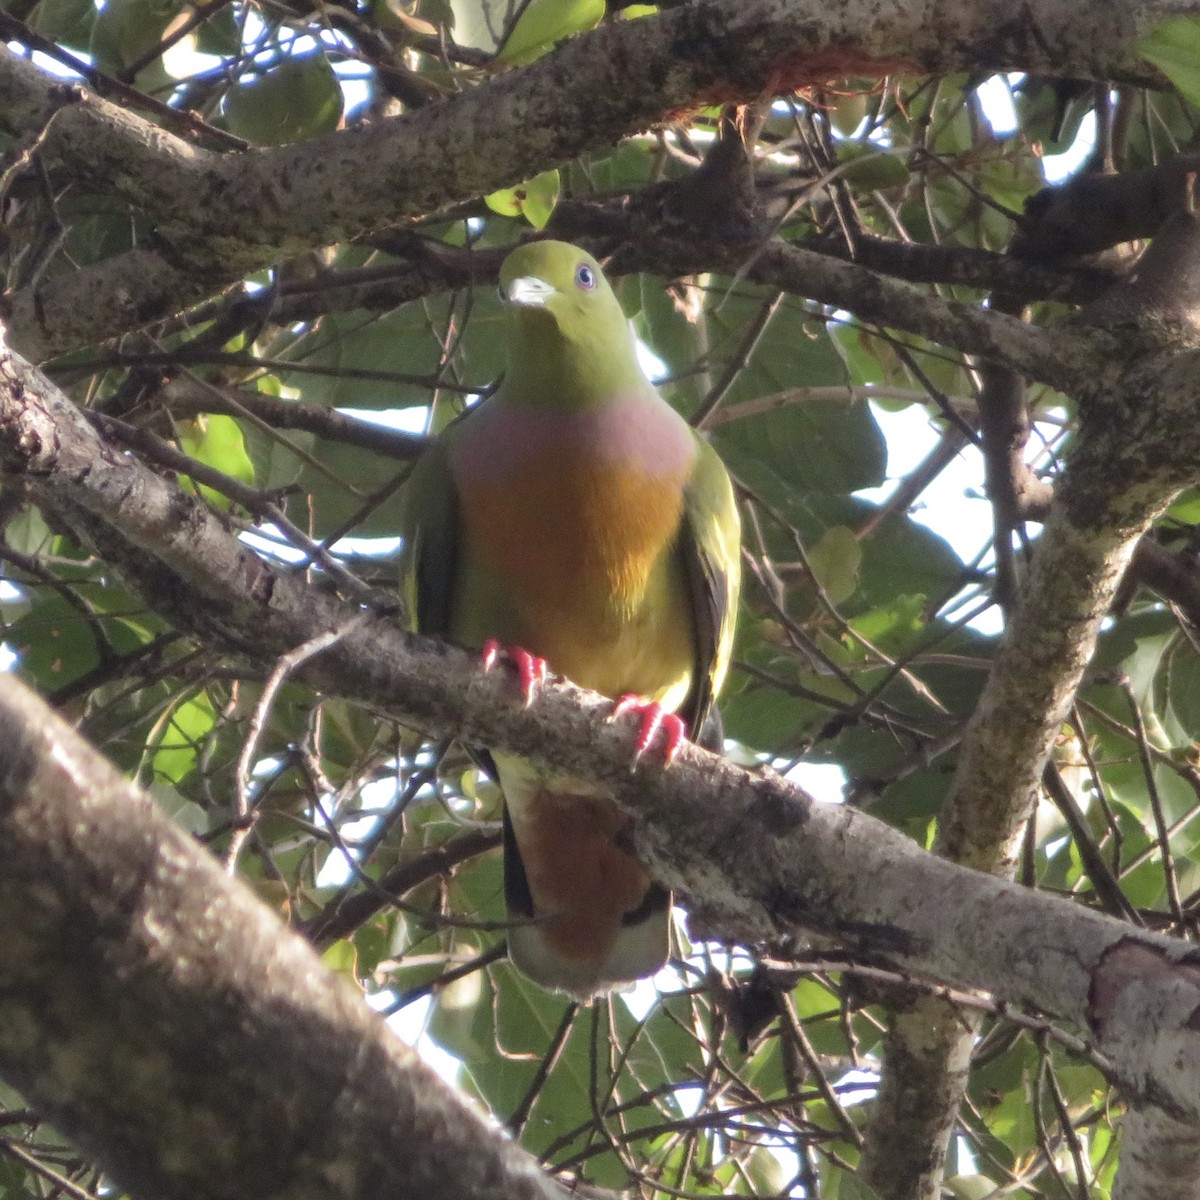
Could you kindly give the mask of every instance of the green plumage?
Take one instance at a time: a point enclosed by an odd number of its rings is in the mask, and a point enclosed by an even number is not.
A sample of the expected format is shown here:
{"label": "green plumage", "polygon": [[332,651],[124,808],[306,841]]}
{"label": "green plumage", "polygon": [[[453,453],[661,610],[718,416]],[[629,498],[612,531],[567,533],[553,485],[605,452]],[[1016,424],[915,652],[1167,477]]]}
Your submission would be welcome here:
{"label": "green plumage", "polygon": [[[659,396],[638,365],[634,340],[616,299],[592,257],[565,243],[541,242],[514,251],[501,270],[501,291],[508,304],[508,368],[497,393],[441,436],[416,467],[407,492],[405,588],[414,627],[475,649],[491,638],[546,659],[550,670],[613,697],[633,692],[682,715],[693,735],[703,728],[728,665],[738,588],[739,522],[727,473],[714,452]],[[506,799],[506,888],[511,916],[510,953],[519,967],[542,985],[586,996],[653,972],[666,957],[669,900],[615,840],[624,821],[603,792],[580,781],[547,776],[509,757],[494,758]]]}

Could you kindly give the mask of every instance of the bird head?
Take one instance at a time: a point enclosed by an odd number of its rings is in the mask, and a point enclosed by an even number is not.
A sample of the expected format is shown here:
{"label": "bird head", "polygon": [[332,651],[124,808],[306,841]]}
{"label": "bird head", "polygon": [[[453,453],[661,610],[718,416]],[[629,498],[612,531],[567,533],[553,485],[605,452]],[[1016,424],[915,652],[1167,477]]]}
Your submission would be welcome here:
{"label": "bird head", "polygon": [[595,258],[580,248],[560,241],[539,241],[512,251],[500,269],[500,295],[507,312],[508,371],[505,383],[529,401],[551,403],[560,407],[583,407],[646,383],[636,356],[634,340],[621,306]]}
{"label": "bird head", "polygon": [[569,331],[574,324],[623,316],[615,296],[597,261],[585,251],[567,243],[556,241],[541,241],[522,246],[511,253],[502,266],[500,274],[500,295],[518,322],[531,313],[542,313]]}

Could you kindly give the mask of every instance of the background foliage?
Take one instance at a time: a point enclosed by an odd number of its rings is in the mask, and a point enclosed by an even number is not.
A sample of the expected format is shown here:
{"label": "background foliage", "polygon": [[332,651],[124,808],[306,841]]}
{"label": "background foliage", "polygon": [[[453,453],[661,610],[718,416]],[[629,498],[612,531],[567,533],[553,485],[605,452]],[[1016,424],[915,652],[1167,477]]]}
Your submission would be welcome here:
{"label": "background foliage", "polygon": [[[287,684],[255,729],[263,679],[232,676],[221,657],[147,609],[110,569],[11,490],[0,499],[3,638],[20,672],[296,927],[408,1035],[447,1052],[458,1081],[555,1172],[650,1195],[863,1195],[853,1171],[872,1109],[884,984],[910,984],[813,946],[729,947],[680,936],[680,962],[651,985],[583,1010],[526,982],[503,961],[497,793],[456,747],[433,746],[361,708]],[[402,229],[283,262],[229,295],[120,342],[58,356],[47,369],[115,440],[198,490],[253,542],[322,581],[353,575],[376,597],[395,587],[397,497],[423,432],[438,430],[502,369],[498,302],[487,283],[506,249],[539,228],[628,253],[603,220],[633,210],[675,220],[673,183],[753,178],[755,206],[717,205],[704,236],[752,248],[756,221],[798,244],[853,247],[874,238],[943,248],[948,269],[930,287],[971,303],[999,295],[984,271],[961,283],[971,251],[1006,251],[1026,201],[1045,185],[1040,158],[1069,148],[1085,124],[1100,131],[1089,167],[1146,168],[1194,143],[1198,109],[1181,94],[1010,78],[1013,126],[996,131],[974,78],[890,78],[807,91],[753,111],[701,110],[472,203],[436,209]],[[956,738],[979,693],[1037,525],[997,521],[997,543],[967,563],[915,516],[925,491],[960,453],[981,475],[978,363],[730,273],[674,277],[623,271],[618,294],[637,332],[659,357],[666,395],[704,425],[736,478],[745,510],[747,583],[734,672],[722,704],[731,753],[748,762],[835,764],[848,797],[929,845],[953,766]],[[122,84],[254,145],[280,144],[383,118],[536,59],[563,36],[648,10],[587,0],[388,0],[311,16],[283,0],[191,6],[172,0],[6,0],[3,32],[65,72],[77,56]],[[1200,679],[1193,611],[1131,581],[1061,741],[1019,868],[1024,881],[1180,934],[1192,931],[1200,889],[1195,830]],[[1088,1055],[1036,1020],[985,1011],[947,1181],[956,1196],[1108,1195],[1114,1167],[1114,1097]],[[153,239],[156,231],[122,202],[31,165],[15,139],[0,139],[13,170],[0,178],[1,256],[10,289],[62,275]],[[11,1094],[0,1117],[0,1195],[97,1194],[103,1182]],[[1073,399],[1034,387],[1026,398],[1037,422],[1026,458],[1052,479],[1071,440]],[[902,477],[891,474],[879,414],[918,410],[937,436],[928,455]],[[1158,544],[1194,570],[1200,499],[1191,491],[1158,523]],[[1035,323],[1066,313],[1063,287],[1026,297]],[[481,286],[447,286],[449,262],[475,272]],[[727,177],[713,145],[745,148]],[[337,298],[347,280],[363,288],[353,308]],[[428,268],[419,295],[411,290],[412,264]],[[335,428],[324,418],[336,407],[354,419]]]}

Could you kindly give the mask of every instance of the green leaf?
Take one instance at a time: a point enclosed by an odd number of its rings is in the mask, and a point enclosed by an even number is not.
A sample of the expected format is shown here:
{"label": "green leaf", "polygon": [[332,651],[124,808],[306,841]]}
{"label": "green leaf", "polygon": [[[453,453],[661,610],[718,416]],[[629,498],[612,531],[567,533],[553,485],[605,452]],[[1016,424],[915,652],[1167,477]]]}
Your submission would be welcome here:
{"label": "green leaf", "polygon": [[87,49],[90,45],[93,27],[97,19],[97,10],[92,0],[40,0],[26,21],[30,28],[60,45],[77,49]]}
{"label": "green leaf", "polygon": [[52,691],[81,675],[98,663],[99,657],[96,628],[79,608],[72,604],[59,591],[46,591],[38,596],[31,608],[8,628],[5,643],[20,656],[20,673],[42,691]]}
{"label": "green leaf", "polygon": [[883,190],[906,186],[911,174],[904,157],[897,153],[883,150],[871,143],[844,142],[838,145],[837,161],[841,169],[841,175],[847,182],[870,191]]}
{"label": "green leaf", "polygon": [[213,828],[214,821],[212,815],[202,807],[183,796],[180,791],[161,780],[153,781],[146,790],[152,795],[165,814],[189,832],[198,836],[206,834]]}
{"label": "green leaf", "polygon": [[[861,590],[864,599],[871,605],[890,607],[899,596],[942,596],[962,577],[962,562],[941,536],[903,514],[893,514],[872,532],[872,536],[863,542],[863,564],[861,572]],[[852,499],[852,507],[870,510],[874,507]],[[864,518],[859,517],[845,522],[853,528]]]}
{"label": "green leaf", "polygon": [[595,27],[605,15],[605,0],[532,0],[521,15],[497,56],[499,62],[511,65],[523,65],[533,61],[549,51],[563,38]]}
{"label": "green leaf", "polygon": [[194,769],[204,740],[212,729],[216,715],[212,705],[206,694],[200,693],[173,708],[168,718],[161,723],[157,736],[149,743],[155,775],[178,784]]}
{"label": "green leaf", "polygon": [[[180,425],[180,441],[183,452],[194,459],[223,473],[244,484],[253,484],[255,476],[254,467],[246,450],[241,428],[233,418],[218,414],[206,414]],[[195,485],[184,477],[184,487],[194,487],[213,504],[227,508],[230,502],[224,495],[206,486]]]}
{"label": "green leaf", "polygon": [[868,112],[868,97],[865,91],[856,90],[838,93],[834,99],[829,115],[834,129],[844,138],[850,138],[862,123]]}
{"label": "green leaf", "polygon": [[584,194],[594,191],[632,190],[636,186],[647,182],[662,168],[659,161],[652,153],[652,144],[646,139],[631,138],[620,141],[617,146],[582,164],[575,160],[564,166],[571,194]]}
{"label": "green leaf", "polygon": [[[768,752],[793,744],[804,736],[805,732],[822,725],[829,719],[833,709],[809,700],[784,694],[776,687],[753,684],[738,690],[736,677],[721,695],[720,708],[727,736],[746,745]],[[840,684],[833,683],[823,690],[845,691]],[[786,669],[780,672],[787,680],[794,672]],[[804,679],[805,687],[815,681]]]}
{"label": "green leaf", "polygon": [[224,116],[231,131],[256,145],[276,145],[301,141],[337,129],[343,114],[343,93],[338,79],[325,55],[318,53],[305,56],[293,56],[282,59],[263,76],[230,90],[224,98]]}
{"label": "green leaf", "polygon": [[710,385],[703,374],[694,368],[707,350],[707,321],[703,311],[703,294],[694,283],[667,285],[667,281],[653,276],[641,275],[620,282],[618,293],[638,335],[654,355],[664,363],[669,381],[663,392],[677,408],[686,413],[695,410]]}
{"label": "green leaf", "polygon": [[[911,596],[901,595],[896,597],[894,603],[873,608],[851,621],[851,626],[877,649],[892,656],[897,656],[912,646],[915,638],[925,630],[924,612],[927,599],[922,595]],[[852,647],[856,654],[861,651]]]}
{"label": "green leaf", "polygon": [[1094,102],[1090,96],[1064,99],[1059,82],[1051,79],[1037,80],[1027,77],[1022,86],[1013,90],[1012,95],[1017,118],[1019,134],[1026,144],[1040,144],[1046,154],[1057,154],[1067,151],[1075,141],[1085,116],[1094,110]]}
{"label": "green leaf", "polygon": [[782,1165],[778,1156],[765,1146],[758,1146],[753,1149],[743,1166],[749,1180],[754,1189],[752,1194],[758,1196],[780,1196],[785,1194],[785,1189],[789,1182],[789,1174]]}
{"label": "green leaf", "polygon": [[180,6],[173,0],[109,0],[96,15],[92,27],[90,50],[98,65],[107,69],[120,70],[136,62],[158,45]]}
{"label": "green leaf", "polygon": [[837,1176],[837,1185],[835,1189],[827,1189],[827,1195],[836,1196],[836,1200],[879,1200],[879,1194],[862,1180],[857,1174],[847,1171],[838,1171]]}
{"label": "green leaf", "polygon": [[27,1171],[20,1161],[6,1158],[0,1161],[0,1200],[41,1200],[44,1194],[41,1188],[37,1187],[35,1181],[37,1177]]}
{"label": "green leaf", "polygon": [[237,12],[231,4],[221,8],[211,17],[201,25],[197,31],[197,52],[225,57],[239,54],[241,50],[240,31]]}
{"label": "green leaf", "polygon": [[[281,380],[308,402],[353,409],[390,410],[428,405],[450,330],[458,337],[451,377],[473,386],[483,387],[499,374],[504,366],[503,312],[494,288],[481,288],[470,297],[470,319],[458,338],[462,304],[453,296],[436,297],[421,303],[407,304],[376,317],[364,317],[361,312],[328,314],[317,328],[262,350],[273,357],[294,361],[308,369],[305,373],[292,374],[281,364],[274,369]],[[353,370],[366,367],[369,377],[356,377]],[[388,379],[390,372],[405,378]],[[322,367],[326,373],[312,373]]]}
{"label": "green leaf", "polygon": [[945,1186],[956,1200],[984,1200],[995,1195],[997,1190],[995,1183],[985,1175],[979,1174],[970,1175],[960,1174],[946,1177]]}
{"label": "green leaf", "polygon": [[1160,69],[1188,101],[1200,106],[1200,18],[1181,15],[1169,19],[1152,28],[1134,44],[1137,52]]}
{"label": "green leaf", "polygon": [[1171,642],[1163,656],[1161,667],[1156,683],[1156,699],[1155,710],[1159,715],[1162,727],[1172,746],[1181,747],[1190,745],[1200,732],[1200,657],[1186,638],[1178,637]]}
{"label": "green leaf", "polygon": [[882,482],[885,460],[882,436],[866,402],[814,399],[715,426],[711,435],[714,445],[738,478],[773,503],[811,506],[819,494],[843,495]]}
{"label": "green leaf", "polygon": [[36,555],[46,548],[52,538],[53,534],[41,513],[35,506],[28,504],[18,509],[17,513],[3,528],[5,542],[11,548],[28,555]]}
{"label": "green leaf", "polygon": [[356,945],[352,940],[341,940],[331,944],[321,955],[322,962],[326,967],[352,985],[357,987],[359,978]]}
{"label": "green leaf", "polygon": [[552,169],[514,187],[493,192],[484,197],[485,202],[492,211],[504,216],[514,217],[523,216],[536,229],[543,229],[549,221],[560,195],[560,179],[558,170]]}
{"label": "green leaf", "polygon": [[788,495],[821,493],[844,494],[883,482],[886,460],[884,441],[868,404],[847,394],[834,398],[812,393],[811,388],[847,387],[847,372],[823,322],[809,320],[805,306],[790,298],[783,300],[746,353],[748,335],[762,319],[773,292],[715,276],[708,282],[705,312],[714,379],[733,373],[712,428],[713,442],[724,456],[737,455],[732,464],[736,471],[772,472],[781,483],[772,500]]}
{"label": "green leaf", "polygon": [[114,581],[94,581],[84,577],[75,584],[75,603],[58,589],[29,590],[29,607],[5,632],[5,641],[20,657],[20,672],[43,691],[52,691],[78,678],[99,663],[102,653],[123,654],[142,646],[150,637],[149,625],[155,623],[129,594]]}
{"label": "green leaf", "polygon": [[836,525],[827,529],[818,542],[808,550],[809,562],[819,582],[834,605],[838,604],[852,596],[858,587],[859,571],[863,554],[861,546],[853,531],[845,525]]}
{"label": "green leaf", "polygon": [[1172,503],[1165,516],[1182,524],[1188,526],[1200,524],[1200,489],[1192,487],[1184,490]]}

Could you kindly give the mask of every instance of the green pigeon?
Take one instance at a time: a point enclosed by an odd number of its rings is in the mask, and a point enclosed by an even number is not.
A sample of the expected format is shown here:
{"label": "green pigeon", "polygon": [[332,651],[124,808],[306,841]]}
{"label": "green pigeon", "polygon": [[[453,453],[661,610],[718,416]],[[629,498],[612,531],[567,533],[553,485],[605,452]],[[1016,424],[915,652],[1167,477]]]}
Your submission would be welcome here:
{"label": "green pigeon", "polygon": [[[632,331],[595,258],[571,244],[543,240],[515,249],[501,266],[500,289],[506,312],[507,369],[496,391],[438,437],[416,466],[407,489],[405,587],[412,628],[482,652],[490,666],[502,650],[519,670],[527,702],[548,670],[619,701],[616,712],[639,714],[638,754],[662,732],[668,763],[685,730],[703,739],[729,664],[739,584],[740,523],[729,476],[715,452],[658,393],[641,368]],[[497,751],[489,761],[504,794],[504,874],[511,960],[530,980],[584,999],[655,973],[668,957],[671,897],[625,847],[626,818],[603,789]]]}

